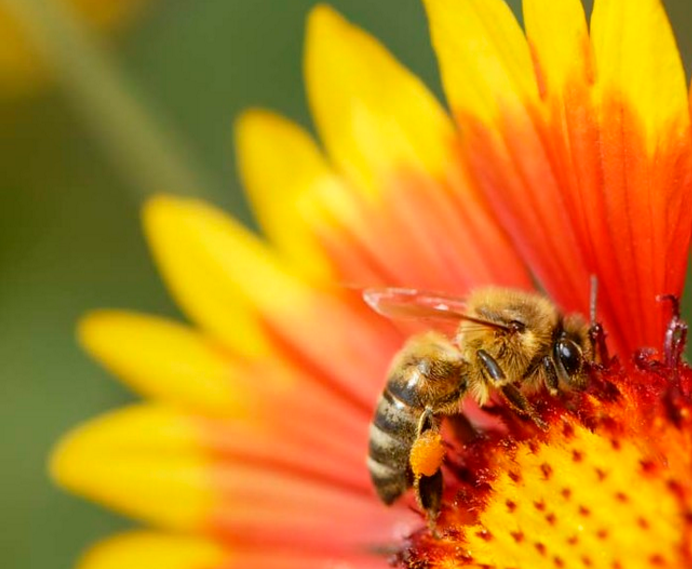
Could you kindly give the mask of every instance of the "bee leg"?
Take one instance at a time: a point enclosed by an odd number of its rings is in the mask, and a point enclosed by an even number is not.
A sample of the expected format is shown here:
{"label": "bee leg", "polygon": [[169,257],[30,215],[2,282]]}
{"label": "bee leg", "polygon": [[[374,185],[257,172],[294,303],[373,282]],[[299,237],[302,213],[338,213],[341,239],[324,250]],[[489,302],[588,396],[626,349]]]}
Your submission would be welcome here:
{"label": "bee leg", "polygon": [[501,387],[502,393],[513,407],[522,413],[529,416],[537,426],[543,430],[547,430],[548,426],[538,415],[533,407],[517,387],[511,384],[508,384]]}
{"label": "bee leg", "polygon": [[477,351],[477,355],[491,379],[496,386],[500,386],[506,382],[506,377],[503,371],[495,359],[487,352],[481,349]]}
{"label": "bee leg", "polygon": [[552,361],[549,357],[545,357],[542,361],[542,365],[544,373],[544,379],[545,385],[549,392],[553,396],[557,396],[559,387],[558,376],[554,365]]}
{"label": "bee leg", "polygon": [[409,462],[414,478],[414,488],[417,501],[421,509],[425,511],[431,530],[434,534],[435,522],[441,508],[443,488],[443,479],[441,467],[445,454],[445,447],[439,430],[439,426],[431,408],[426,408],[418,421],[417,436],[411,448]]}
{"label": "bee leg", "polygon": [[426,407],[419,419],[417,425],[417,432],[416,430],[417,437],[420,437],[424,432],[438,429],[438,425],[434,415],[433,409],[430,407]]}
{"label": "bee leg", "polygon": [[548,425],[540,418],[533,407],[519,389],[510,383],[506,383],[506,376],[497,361],[488,353],[484,350],[478,350],[477,355],[482,363],[486,371],[495,384],[502,392],[505,397],[512,406],[521,413],[530,417],[539,428],[546,430]]}
{"label": "bee leg", "polygon": [[597,322],[593,322],[589,328],[588,335],[592,348],[593,356],[593,360],[591,363],[597,366],[608,366],[611,361],[606,342],[606,337],[607,335],[601,323]]}
{"label": "bee leg", "polygon": [[421,508],[426,512],[426,516],[429,528],[433,536],[437,537],[436,528],[436,521],[441,509],[443,489],[443,478],[442,471],[439,470],[431,476],[422,476],[417,478],[414,486],[418,503]]}

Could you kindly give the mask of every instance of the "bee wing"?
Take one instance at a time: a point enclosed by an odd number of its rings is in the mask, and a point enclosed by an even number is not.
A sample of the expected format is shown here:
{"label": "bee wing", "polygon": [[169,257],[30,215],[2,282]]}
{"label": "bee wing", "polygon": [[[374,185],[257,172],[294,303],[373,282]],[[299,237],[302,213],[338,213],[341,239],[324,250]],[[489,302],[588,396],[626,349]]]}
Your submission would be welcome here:
{"label": "bee wing", "polygon": [[408,288],[384,287],[380,288],[370,288],[363,291],[363,299],[374,311],[388,318],[395,320],[426,320],[440,323],[449,327],[450,322],[457,324],[462,321],[466,321],[474,323],[481,327],[508,330],[504,325],[471,316],[466,313],[467,304],[463,298],[457,296]]}
{"label": "bee wing", "polygon": [[406,288],[383,287],[381,288],[370,288],[363,291],[363,300],[376,312],[391,319],[405,319],[436,318],[460,320],[466,311],[466,304],[463,298]]}

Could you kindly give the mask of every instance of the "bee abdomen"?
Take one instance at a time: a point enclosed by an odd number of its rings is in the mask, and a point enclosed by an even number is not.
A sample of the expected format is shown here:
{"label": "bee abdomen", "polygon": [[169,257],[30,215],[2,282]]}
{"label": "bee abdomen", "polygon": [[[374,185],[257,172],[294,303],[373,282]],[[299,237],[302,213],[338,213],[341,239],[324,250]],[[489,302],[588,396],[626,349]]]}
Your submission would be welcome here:
{"label": "bee abdomen", "polygon": [[383,432],[405,440],[413,440],[415,436],[418,417],[421,411],[412,407],[392,394],[391,390],[387,387],[379,399],[373,420],[373,424],[377,426]]}
{"label": "bee abdomen", "polygon": [[390,376],[384,393],[389,395],[400,403],[413,408],[422,408],[420,397],[421,393],[421,386],[426,383],[428,376],[432,374],[433,364],[429,358],[424,358],[411,356],[397,369]]}
{"label": "bee abdomen", "polygon": [[368,465],[372,480],[379,496],[385,504],[390,504],[398,498],[411,484],[408,462],[411,447],[415,439],[418,417],[415,411],[391,394],[389,390],[385,390],[378,403],[373,422],[370,429],[370,435]]}
{"label": "bee abdomen", "polygon": [[374,460],[372,457],[368,457],[367,463],[373,484],[379,497],[385,504],[390,505],[406,491],[410,486],[410,484],[406,469],[399,468],[390,466]]}

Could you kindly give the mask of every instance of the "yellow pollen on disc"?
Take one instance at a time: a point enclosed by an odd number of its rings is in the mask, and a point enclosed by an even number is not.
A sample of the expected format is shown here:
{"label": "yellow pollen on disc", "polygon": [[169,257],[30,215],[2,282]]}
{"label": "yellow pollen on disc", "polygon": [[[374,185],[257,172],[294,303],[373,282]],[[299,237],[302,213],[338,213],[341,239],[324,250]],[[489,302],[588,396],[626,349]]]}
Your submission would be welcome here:
{"label": "yellow pollen on disc", "polygon": [[[515,454],[500,459],[499,469],[501,473],[493,483],[487,504],[474,525],[463,527],[464,543],[460,544],[457,538],[441,538],[443,550],[453,545],[456,552],[463,550],[463,566],[494,568],[552,568],[633,569],[678,566],[686,524],[674,476],[667,467],[645,452],[646,445],[631,439],[614,440],[594,433],[579,425],[572,425],[568,435],[558,434],[545,444],[520,444]],[[449,569],[459,566],[460,558],[443,553],[434,567]]]}
{"label": "yellow pollen on disc", "polygon": [[410,455],[410,463],[413,474],[417,478],[421,476],[432,476],[438,471],[442,464],[445,454],[445,450],[443,440],[439,432],[430,431],[426,431],[415,441],[412,447]]}

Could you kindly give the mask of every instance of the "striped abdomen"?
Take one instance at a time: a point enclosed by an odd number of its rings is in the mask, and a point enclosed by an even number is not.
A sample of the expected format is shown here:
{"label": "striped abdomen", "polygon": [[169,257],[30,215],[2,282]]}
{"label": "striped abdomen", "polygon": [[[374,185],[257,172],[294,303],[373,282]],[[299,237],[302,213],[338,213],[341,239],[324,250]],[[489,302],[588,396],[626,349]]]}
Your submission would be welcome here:
{"label": "striped abdomen", "polygon": [[388,385],[379,400],[370,429],[369,454],[367,463],[373,483],[381,500],[387,504],[391,504],[413,484],[409,464],[409,455],[416,436],[418,420],[424,410],[412,406],[397,396]]}
{"label": "striped abdomen", "polygon": [[466,391],[466,382],[464,370],[466,364],[458,351],[447,339],[437,333],[428,333],[413,338],[397,356],[393,363],[386,387],[378,402],[370,430],[368,465],[372,480],[379,496],[385,504],[391,504],[413,484],[413,477],[409,463],[410,454],[418,433],[418,424],[426,409],[438,416],[457,412],[459,400]]}

